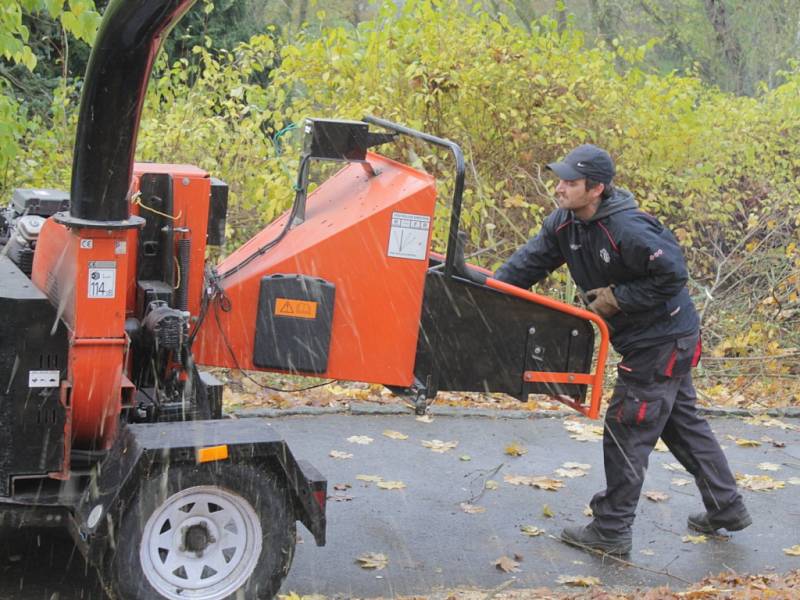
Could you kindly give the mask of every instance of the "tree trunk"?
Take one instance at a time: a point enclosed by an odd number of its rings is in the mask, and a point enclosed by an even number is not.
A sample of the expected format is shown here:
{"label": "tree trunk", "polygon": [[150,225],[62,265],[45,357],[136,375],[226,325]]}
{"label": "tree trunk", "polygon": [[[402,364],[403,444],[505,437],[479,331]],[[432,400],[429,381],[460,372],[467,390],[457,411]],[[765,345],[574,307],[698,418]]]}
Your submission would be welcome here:
{"label": "tree trunk", "polygon": [[726,63],[733,73],[735,91],[739,94],[742,90],[742,49],[739,41],[731,29],[726,10],[723,0],[704,0],[705,12],[714,30],[717,44],[721,51]]}

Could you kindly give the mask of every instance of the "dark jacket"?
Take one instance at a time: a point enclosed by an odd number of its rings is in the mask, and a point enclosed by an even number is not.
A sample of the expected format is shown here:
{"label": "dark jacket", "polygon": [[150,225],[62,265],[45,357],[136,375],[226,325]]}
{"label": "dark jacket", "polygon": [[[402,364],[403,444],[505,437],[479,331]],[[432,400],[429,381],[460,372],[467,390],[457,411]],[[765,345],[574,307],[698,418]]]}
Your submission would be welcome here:
{"label": "dark jacket", "polygon": [[586,291],[611,285],[622,312],[607,320],[613,330],[611,340],[616,350],[623,355],[633,349],[653,346],[691,334],[699,328],[699,319],[686,287],[688,273],[682,252],[674,236],[655,218],[641,211],[629,191],[617,188],[612,196],[602,201],[595,215],[587,221],[581,221],[569,210],[557,209],[546,218],[540,232],[519,249],[494,274],[494,278],[526,289],[566,262],[572,277],[581,290]]}

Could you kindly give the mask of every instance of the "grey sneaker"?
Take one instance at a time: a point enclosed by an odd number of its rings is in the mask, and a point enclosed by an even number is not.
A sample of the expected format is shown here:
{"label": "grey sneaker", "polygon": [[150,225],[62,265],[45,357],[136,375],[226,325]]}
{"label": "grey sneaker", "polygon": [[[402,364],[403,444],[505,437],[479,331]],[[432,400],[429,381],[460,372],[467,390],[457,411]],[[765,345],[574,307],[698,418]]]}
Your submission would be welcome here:
{"label": "grey sneaker", "polygon": [[629,554],[632,548],[632,537],[629,532],[627,535],[614,535],[604,534],[597,530],[593,523],[583,527],[577,526],[564,528],[561,534],[561,540],[566,543],[580,548],[594,550],[613,555],[622,555]]}
{"label": "grey sneaker", "polygon": [[752,519],[746,509],[743,507],[737,514],[730,518],[720,520],[709,517],[708,513],[698,513],[690,515],[687,520],[687,524],[689,528],[702,533],[709,534],[715,534],[718,529],[725,529],[729,531],[740,531],[752,524]]}

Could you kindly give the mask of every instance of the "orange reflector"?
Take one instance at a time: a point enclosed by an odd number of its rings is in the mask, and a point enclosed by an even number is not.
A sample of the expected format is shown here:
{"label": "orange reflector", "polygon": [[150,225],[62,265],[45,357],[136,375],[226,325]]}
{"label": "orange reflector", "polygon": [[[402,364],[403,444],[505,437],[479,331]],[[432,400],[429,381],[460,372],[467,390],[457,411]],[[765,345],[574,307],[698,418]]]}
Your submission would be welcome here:
{"label": "orange reflector", "polygon": [[203,463],[228,459],[228,445],[219,445],[217,446],[208,447],[197,449],[197,463]]}
{"label": "orange reflector", "polygon": [[315,319],[317,311],[317,302],[280,298],[276,299],[274,314],[280,316],[309,319]]}

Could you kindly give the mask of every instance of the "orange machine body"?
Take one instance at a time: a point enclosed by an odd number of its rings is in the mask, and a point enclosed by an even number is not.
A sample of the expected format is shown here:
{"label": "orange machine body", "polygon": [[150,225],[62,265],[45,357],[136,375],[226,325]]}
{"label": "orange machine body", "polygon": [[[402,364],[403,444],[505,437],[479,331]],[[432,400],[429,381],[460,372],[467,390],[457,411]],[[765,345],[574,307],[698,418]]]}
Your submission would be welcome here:
{"label": "orange machine body", "polygon": [[43,226],[34,259],[32,281],[47,294],[69,331],[69,358],[67,375],[69,418],[74,447],[107,448],[112,442],[118,425],[123,387],[129,387],[124,381],[122,366],[127,344],[124,328],[128,265],[127,255],[129,247],[126,230],[111,230],[82,228],[70,229],[51,218]]}
{"label": "orange machine body", "polygon": [[[261,279],[269,274],[299,274],[323,279],[336,287],[327,368],[321,377],[405,386],[413,384],[413,371],[436,196],[434,178],[381,156],[367,154],[375,175],[361,164],[349,164],[308,196],[305,222],[291,228],[281,242],[221,282],[232,309],[228,313],[213,305],[192,347],[198,364],[259,369],[252,363]],[[223,276],[281,233],[290,215],[285,214],[224,260],[216,269]],[[297,304],[291,310],[303,311],[310,306]]]}

